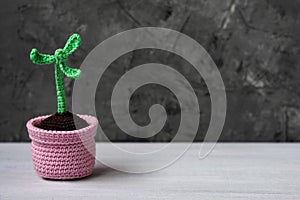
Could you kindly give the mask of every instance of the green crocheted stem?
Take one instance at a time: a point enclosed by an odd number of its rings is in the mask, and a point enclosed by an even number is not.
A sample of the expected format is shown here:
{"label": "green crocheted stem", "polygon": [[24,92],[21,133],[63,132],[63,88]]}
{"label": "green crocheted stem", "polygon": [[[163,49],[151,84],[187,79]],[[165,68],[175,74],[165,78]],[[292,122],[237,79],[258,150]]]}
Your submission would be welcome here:
{"label": "green crocheted stem", "polygon": [[59,64],[55,64],[55,80],[56,84],[57,102],[57,112],[60,114],[65,113],[67,109],[66,108],[66,100],[64,84],[64,75],[60,68]]}
{"label": "green crocheted stem", "polygon": [[75,79],[80,77],[81,73],[81,70],[68,67],[66,64],[66,61],[69,55],[71,54],[80,46],[81,42],[81,38],[79,34],[73,34],[68,40],[64,48],[62,49],[60,48],[55,51],[54,55],[48,55],[39,53],[37,49],[33,48],[30,54],[30,58],[33,63],[41,65],[55,63],[55,77],[57,96],[57,111],[60,115],[61,114],[66,112],[66,98],[64,84],[64,75],[68,76],[67,77]]}

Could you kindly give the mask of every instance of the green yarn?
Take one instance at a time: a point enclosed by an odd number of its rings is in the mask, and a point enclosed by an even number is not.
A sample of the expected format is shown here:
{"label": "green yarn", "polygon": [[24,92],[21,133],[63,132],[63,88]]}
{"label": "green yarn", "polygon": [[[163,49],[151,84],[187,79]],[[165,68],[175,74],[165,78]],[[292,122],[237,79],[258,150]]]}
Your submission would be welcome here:
{"label": "green yarn", "polygon": [[68,76],[67,77],[75,79],[80,77],[81,73],[81,70],[68,67],[66,64],[66,61],[69,55],[71,54],[80,46],[81,42],[81,38],[79,34],[73,34],[68,40],[64,48],[62,49],[57,49],[54,54],[55,55],[49,55],[43,54],[38,52],[38,50],[34,48],[32,49],[30,54],[30,58],[33,63],[41,65],[55,63],[55,77],[57,97],[57,111],[60,115],[61,114],[66,112],[66,100],[64,84],[64,75]]}

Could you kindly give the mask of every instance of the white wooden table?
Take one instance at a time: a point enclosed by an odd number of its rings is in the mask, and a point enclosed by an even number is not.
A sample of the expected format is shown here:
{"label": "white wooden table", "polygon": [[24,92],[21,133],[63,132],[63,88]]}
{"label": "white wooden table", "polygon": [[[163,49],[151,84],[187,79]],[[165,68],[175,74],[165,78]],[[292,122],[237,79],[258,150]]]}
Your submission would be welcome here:
{"label": "white wooden table", "polygon": [[[206,199],[216,200],[221,199],[264,199],[271,200],[275,199],[294,200],[300,199],[300,144],[235,143],[224,143],[218,144],[210,155],[203,160],[198,159],[199,144],[195,143],[182,157],[171,166],[157,172],[145,174],[128,174],[109,169],[99,163],[95,166],[94,174],[88,178],[72,181],[55,181],[45,180],[37,176],[32,166],[30,143],[1,143],[0,148],[0,199],[95,199],[131,199],[195,199],[199,200]],[[129,143],[120,145],[135,145],[140,149],[146,145],[157,145],[148,143],[138,144]],[[173,147],[175,151],[181,145],[180,143]],[[97,143],[102,147],[107,144]]]}

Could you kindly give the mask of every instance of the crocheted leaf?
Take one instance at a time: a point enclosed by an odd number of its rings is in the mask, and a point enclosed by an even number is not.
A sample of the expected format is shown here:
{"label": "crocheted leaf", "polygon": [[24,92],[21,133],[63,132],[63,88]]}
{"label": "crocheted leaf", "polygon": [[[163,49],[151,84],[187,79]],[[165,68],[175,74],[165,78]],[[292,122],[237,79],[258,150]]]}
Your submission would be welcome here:
{"label": "crocheted leaf", "polygon": [[81,38],[79,34],[73,34],[68,40],[66,43],[65,47],[63,49],[67,55],[69,55],[75,51],[81,44]]}
{"label": "crocheted leaf", "polygon": [[41,65],[46,64],[50,64],[54,62],[55,62],[55,57],[52,55],[48,55],[39,53],[37,49],[33,48],[31,51],[30,56],[30,58],[33,63]]}
{"label": "crocheted leaf", "polygon": [[79,69],[72,68],[68,67],[65,63],[60,63],[59,65],[60,69],[67,77],[75,79],[80,77],[81,75],[81,70]]}

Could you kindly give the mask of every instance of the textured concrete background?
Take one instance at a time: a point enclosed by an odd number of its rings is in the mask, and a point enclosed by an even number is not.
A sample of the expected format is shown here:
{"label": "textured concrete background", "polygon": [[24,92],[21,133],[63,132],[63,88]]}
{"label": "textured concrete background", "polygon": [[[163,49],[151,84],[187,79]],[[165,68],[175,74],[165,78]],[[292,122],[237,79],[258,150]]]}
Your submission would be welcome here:
{"label": "textured concrete background", "polygon": [[[38,48],[41,52],[52,53],[57,48],[62,46],[69,35],[74,32],[81,33],[83,40],[82,47],[70,57],[69,66],[79,66],[85,57],[98,43],[111,36],[122,31],[137,27],[150,26],[165,27],[180,31],[195,39],[209,52],[221,72],[227,90],[228,106],[226,124],[220,139],[226,141],[300,141],[300,65],[300,20],[299,16],[300,0],[209,0],[192,0],[188,1],[174,0],[129,0],[125,1],[117,0],[36,1],[12,1],[2,0],[0,8],[1,43],[0,47],[1,99],[0,128],[0,141],[29,141],[25,126],[27,120],[37,115],[53,113],[56,109],[56,103],[53,66],[36,66],[29,61],[29,53],[32,47]],[[210,117],[210,99],[204,82],[193,70],[187,62],[169,53],[149,49],[126,54],[114,62],[106,73],[104,80],[113,80],[134,66],[151,61],[155,61],[173,66],[188,79],[198,95],[201,112],[201,124],[196,140],[201,141],[207,129]],[[132,117],[140,124],[147,123],[147,108],[154,103],[160,103],[166,107],[169,118],[162,132],[145,141],[170,141],[176,132],[180,117],[180,109],[176,99],[166,88],[151,85],[140,88],[132,98],[131,105]],[[111,139],[117,141],[139,141],[120,132],[112,120],[110,114],[105,108],[109,100],[105,98],[111,85],[99,85],[96,100],[96,105],[102,127]],[[70,103],[73,82],[70,79],[66,79],[67,96]]]}

